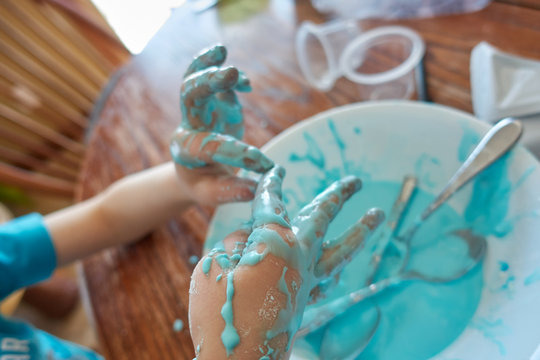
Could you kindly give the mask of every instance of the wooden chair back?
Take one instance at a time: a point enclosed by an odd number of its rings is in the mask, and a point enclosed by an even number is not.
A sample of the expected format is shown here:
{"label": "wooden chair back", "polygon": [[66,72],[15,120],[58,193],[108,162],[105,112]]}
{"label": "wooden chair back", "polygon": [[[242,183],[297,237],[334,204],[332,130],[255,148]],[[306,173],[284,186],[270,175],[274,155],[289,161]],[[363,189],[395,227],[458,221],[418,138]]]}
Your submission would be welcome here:
{"label": "wooden chair back", "polygon": [[84,137],[88,124],[88,118],[95,102],[113,72],[128,60],[131,55],[114,33],[90,0],[1,0],[0,5],[0,182],[24,189],[71,197],[77,181],[79,166],[85,150]]}

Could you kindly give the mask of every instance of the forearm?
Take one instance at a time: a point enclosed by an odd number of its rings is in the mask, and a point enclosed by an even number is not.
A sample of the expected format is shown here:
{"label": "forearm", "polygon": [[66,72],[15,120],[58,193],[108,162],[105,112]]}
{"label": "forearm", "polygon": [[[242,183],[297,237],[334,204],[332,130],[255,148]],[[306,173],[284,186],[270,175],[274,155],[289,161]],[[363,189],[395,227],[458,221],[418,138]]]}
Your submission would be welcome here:
{"label": "forearm", "polygon": [[45,223],[51,234],[57,255],[57,262],[59,266],[66,264],[89,255],[105,248],[122,244],[139,239],[154,228],[191,205],[190,201],[179,185],[173,162],[162,165],[128,176],[116,182],[99,195],[73,206],[53,213],[45,217]]}

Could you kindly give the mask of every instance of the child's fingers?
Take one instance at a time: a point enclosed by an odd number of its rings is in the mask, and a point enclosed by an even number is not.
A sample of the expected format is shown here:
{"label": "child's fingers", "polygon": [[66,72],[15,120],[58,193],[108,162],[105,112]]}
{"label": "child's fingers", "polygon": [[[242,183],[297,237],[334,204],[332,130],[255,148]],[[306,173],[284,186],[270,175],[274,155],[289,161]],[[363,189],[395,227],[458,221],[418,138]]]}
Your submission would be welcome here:
{"label": "child's fingers", "polygon": [[353,194],[361,188],[361,183],[360,179],[354,176],[348,176],[335,182],[319,195],[309,204],[302,209],[293,221],[293,226],[298,229],[296,236],[306,247],[315,249],[319,247],[320,241],[323,239],[329,224],[337,214],[346,200],[350,198]]}
{"label": "child's fingers", "polygon": [[248,238],[251,233],[251,221],[243,224],[235,231],[227,235],[222,242],[223,246],[224,247],[218,246],[214,248],[200,260],[193,273],[200,272],[206,276],[212,274],[217,275],[214,266],[215,264],[218,268],[218,273],[223,274],[235,268],[240,260]]}
{"label": "child's fingers", "polygon": [[201,167],[206,165],[218,163],[261,173],[271,168],[274,163],[257,148],[240,141],[232,136],[223,134],[208,132],[196,132],[180,128],[174,135],[170,146],[170,150],[174,161],[189,168]]}
{"label": "child's fingers", "polygon": [[236,231],[230,234],[223,240],[223,244],[226,252],[229,256],[234,265],[239,261],[244,250],[246,246],[246,243],[251,232],[251,222],[246,222]]}
{"label": "child's fingers", "polygon": [[242,92],[249,92],[252,90],[251,86],[250,81],[244,72],[240,71],[239,70],[239,75],[237,83],[235,87],[235,90]]}
{"label": "child's fingers", "polygon": [[217,45],[215,46],[204,50],[198,55],[194,59],[184,74],[184,78],[185,78],[198,71],[200,71],[213,66],[219,66],[224,63],[227,55],[227,51],[225,47],[221,45]]}
{"label": "child's fingers", "polygon": [[234,202],[242,202],[252,200],[254,197],[257,185],[256,181],[249,179],[237,177],[233,175],[226,175],[212,180],[212,184],[206,189],[209,196],[216,199],[219,204]]}
{"label": "child's fingers", "polygon": [[211,68],[206,70],[186,79],[183,85],[182,94],[182,100],[186,107],[191,108],[203,105],[205,100],[216,93],[234,88],[238,82],[239,76],[239,71],[234,67],[230,66],[225,68]]}
{"label": "child's fingers", "polygon": [[226,134],[231,135],[238,139],[242,139],[244,132],[243,118],[241,108],[234,90],[226,90],[216,94],[216,98],[218,99],[220,104],[226,105],[221,108],[219,123],[215,123],[213,127],[213,131]]}
{"label": "child's fingers", "polygon": [[217,99],[221,102],[225,103],[230,106],[233,107],[239,106],[238,100],[234,91],[232,90],[227,90],[216,94]]}
{"label": "child's fingers", "polygon": [[343,267],[355,257],[357,253],[363,249],[366,241],[372,234],[377,227],[381,224],[385,217],[383,210],[374,208],[369,210],[361,219],[351,226],[342,234],[338,237],[329,241],[325,241],[323,244],[322,254],[318,262],[315,267],[315,276],[321,278],[326,278],[334,275],[340,271]]}
{"label": "child's fingers", "polygon": [[262,175],[252,205],[252,232],[249,237],[240,261],[240,265],[247,264],[251,265],[259,263],[263,259],[270,253],[272,253],[280,258],[292,268],[298,269],[300,258],[299,249],[291,229],[289,220],[285,206],[282,200],[282,182],[286,171],[281,166],[277,165]]}
{"label": "child's fingers", "polygon": [[282,200],[282,182],[285,175],[285,169],[277,164],[266,173],[262,177],[259,182],[253,204],[252,210],[253,228],[257,228],[272,224],[279,225],[288,229],[290,228],[290,223],[285,206]]}

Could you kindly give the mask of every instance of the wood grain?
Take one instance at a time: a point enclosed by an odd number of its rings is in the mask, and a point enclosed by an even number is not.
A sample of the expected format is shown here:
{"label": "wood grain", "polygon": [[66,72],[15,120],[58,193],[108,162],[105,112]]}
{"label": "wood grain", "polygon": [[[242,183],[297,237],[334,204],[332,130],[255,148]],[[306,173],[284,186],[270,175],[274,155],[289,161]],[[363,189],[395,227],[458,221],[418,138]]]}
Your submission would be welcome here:
{"label": "wood grain", "polygon": [[[244,71],[252,81],[253,92],[240,95],[246,119],[246,141],[259,147],[284,129],[321,111],[360,100],[357,86],[344,79],[339,80],[331,91],[323,93],[309,86],[302,76],[295,57],[294,42],[296,30],[305,19],[318,23],[326,20],[310,6],[309,1],[271,0],[256,10],[239,7],[248,1],[225,1],[217,7],[195,15],[186,6],[178,8],[141,54],[135,57],[110,86],[99,104],[80,180],[78,201],[91,197],[122,176],[169,160],[168,141],[170,134],[180,121],[179,92],[183,73],[194,55],[202,49],[218,42],[225,44],[229,51],[228,64],[233,64]],[[103,352],[109,359],[192,359],[194,355],[187,327],[177,334],[172,330],[176,318],[187,324],[189,278],[193,267],[188,260],[191,255],[199,255],[212,209],[193,208],[132,246],[109,250],[84,261],[83,270],[90,303],[101,339]],[[435,102],[471,112],[469,62],[471,49],[481,41],[487,41],[505,51],[540,60],[540,13],[537,0],[495,2],[483,10],[475,13],[420,20],[394,21],[362,21],[361,26],[366,29],[387,24],[401,24],[417,30],[426,41],[427,49],[425,64],[429,97]]]}

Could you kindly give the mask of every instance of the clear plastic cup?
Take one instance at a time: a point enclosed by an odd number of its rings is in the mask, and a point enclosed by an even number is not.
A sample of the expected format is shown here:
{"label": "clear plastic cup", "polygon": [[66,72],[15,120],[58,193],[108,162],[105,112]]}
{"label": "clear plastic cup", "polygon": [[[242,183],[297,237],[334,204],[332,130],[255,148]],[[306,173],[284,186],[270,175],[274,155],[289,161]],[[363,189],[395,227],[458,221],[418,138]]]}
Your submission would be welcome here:
{"label": "clear plastic cup", "polygon": [[410,98],[416,88],[415,71],[419,71],[425,50],[424,42],[418,34],[409,28],[398,26],[387,26],[373,29],[360,35],[347,45],[340,58],[339,68],[342,74],[351,81],[358,84],[362,100],[401,99]]}
{"label": "clear plastic cup", "polygon": [[356,21],[352,20],[345,20],[341,21],[335,21],[317,25],[309,21],[304,22],[300,27],[296,36],[296,49],[297,57],[302,73],[311,85],[321,90],[326,91],[331,89],[337,79],[343,75],[339,66],[341,54],[346,46],[355,38],[360,34],[360,29]]}

